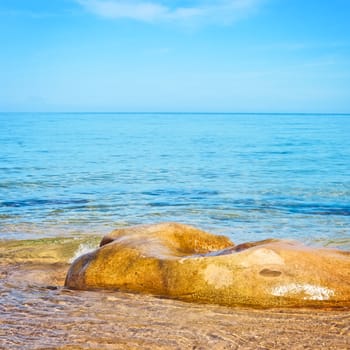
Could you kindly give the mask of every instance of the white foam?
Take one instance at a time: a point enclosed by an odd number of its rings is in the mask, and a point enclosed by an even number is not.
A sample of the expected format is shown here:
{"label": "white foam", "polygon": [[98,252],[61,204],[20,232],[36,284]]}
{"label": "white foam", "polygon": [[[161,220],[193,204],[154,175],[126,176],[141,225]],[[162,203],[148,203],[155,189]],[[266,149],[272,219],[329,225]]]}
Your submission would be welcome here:
{"label": "white foam", "polygon": [[72,257],[69,261],[69,263],[71,263],[76,259],[81,256],[90,252],[96,249],[96,246],[92,243],[83,243],[79,245],[79,246]]}

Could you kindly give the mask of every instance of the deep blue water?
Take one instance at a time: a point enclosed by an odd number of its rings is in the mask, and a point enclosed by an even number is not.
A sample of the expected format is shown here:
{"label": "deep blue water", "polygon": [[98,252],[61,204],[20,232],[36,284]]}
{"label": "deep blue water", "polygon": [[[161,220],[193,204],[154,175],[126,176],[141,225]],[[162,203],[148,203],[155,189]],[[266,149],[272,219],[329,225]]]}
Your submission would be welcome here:
{"label": "deep blue water", "polygon": [[218,233],[228,234],[236,242],[274,237],[290,238],[323,245],[350,247],[350,115],[164,114],[4,114],[0,115],[0,238],[15,239],[90,233],[106,233],[119,226],[172,220],[195,225]]}

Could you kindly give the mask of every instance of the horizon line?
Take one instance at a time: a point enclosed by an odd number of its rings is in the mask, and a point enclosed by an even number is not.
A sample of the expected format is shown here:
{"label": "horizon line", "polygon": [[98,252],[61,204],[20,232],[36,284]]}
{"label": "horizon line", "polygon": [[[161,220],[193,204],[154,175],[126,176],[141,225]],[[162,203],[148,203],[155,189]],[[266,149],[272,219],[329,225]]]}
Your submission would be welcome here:
{"label": "horizon line", "polygon": [[0,114],[116,114],[137,115],[154,114],[159,115],[163,114],[178,115],[182,114],[205,115],[317,115],[330,115],[349,116],[350,112],[202,112],[198,111],[194,112],[184,111],[179,112],[165,111],[102,111],[0,111]]}

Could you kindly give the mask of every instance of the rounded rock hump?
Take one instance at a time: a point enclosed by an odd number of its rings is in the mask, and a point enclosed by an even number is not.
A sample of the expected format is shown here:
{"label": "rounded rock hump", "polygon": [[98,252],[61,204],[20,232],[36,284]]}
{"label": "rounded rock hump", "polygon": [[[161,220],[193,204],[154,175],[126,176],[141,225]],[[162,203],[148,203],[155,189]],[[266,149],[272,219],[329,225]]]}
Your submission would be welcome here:
{"label": "rounded rock hump", "polygon": [[230,306],[242,305],[260,307],[301,306],[350,307],[350,253],[338,250],[310,248],[296,242],[280,240],[268,240],[235,246],[227,237],[214,235],[190,226],[176,223],[162,223],[160,224],[135,226],[116,230],[103,238],[98,249],[75,260],[68,271],[65,284],[68,288],[85,290],[90,289],[111,289],[124,291],[146,293],[193,302],[212,303]]}
{"label": "rounded rock hump", "polygon": [[169,258],[199,254],[204,254],[234,246],[234,243],[230,241],[227,237],[223,236],[214,235],[188,225],[170,222],[164,223],[144,225],[139,225],[116,230],[105,236],[100,243],[100,247],[110,243],[115,242],[126,244],[129,242],[134,246],[138,245],[145,253],[148,248],[153,256],[161,258],[165,250],[169,252]]}

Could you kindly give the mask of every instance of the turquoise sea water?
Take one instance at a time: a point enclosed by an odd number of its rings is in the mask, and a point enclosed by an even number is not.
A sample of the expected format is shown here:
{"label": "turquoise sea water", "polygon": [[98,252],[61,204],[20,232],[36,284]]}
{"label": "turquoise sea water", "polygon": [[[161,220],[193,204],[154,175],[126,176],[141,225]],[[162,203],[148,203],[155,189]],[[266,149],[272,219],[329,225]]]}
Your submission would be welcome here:
{"label": "turquoise sea water", "polygon": [[117,227],[136,224],[171,220],[191,224],[215,233],[228,235],[236,242],[265,239],[269,237],[298,239],[307,243],[350,249],[350,115],[324,115],[196,114],[2,114],[0,116],[0,239],[21,239],[108,232]]}

